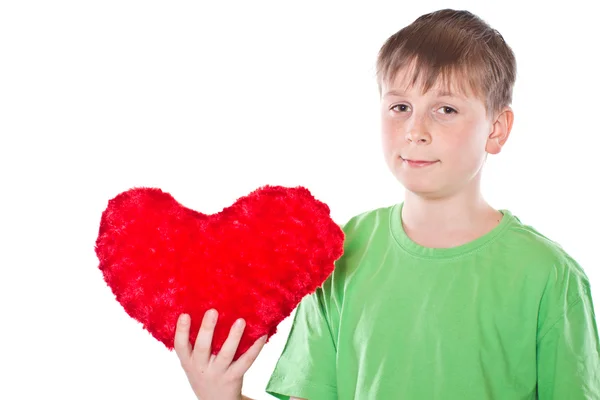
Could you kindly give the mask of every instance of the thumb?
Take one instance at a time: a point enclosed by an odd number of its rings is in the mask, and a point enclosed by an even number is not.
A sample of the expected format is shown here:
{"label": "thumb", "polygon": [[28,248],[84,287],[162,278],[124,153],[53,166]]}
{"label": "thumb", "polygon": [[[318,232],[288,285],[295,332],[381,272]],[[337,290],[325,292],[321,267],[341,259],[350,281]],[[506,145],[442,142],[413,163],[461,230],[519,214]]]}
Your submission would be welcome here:
{"label": "thumb", "polygon": [[242,377],[252,365],[260,353],[266,342],[268,338],[268,335],[265,335],[260,338],[243,354],[234,362],[230,365],[229,370],[232,374],[237,377]]}

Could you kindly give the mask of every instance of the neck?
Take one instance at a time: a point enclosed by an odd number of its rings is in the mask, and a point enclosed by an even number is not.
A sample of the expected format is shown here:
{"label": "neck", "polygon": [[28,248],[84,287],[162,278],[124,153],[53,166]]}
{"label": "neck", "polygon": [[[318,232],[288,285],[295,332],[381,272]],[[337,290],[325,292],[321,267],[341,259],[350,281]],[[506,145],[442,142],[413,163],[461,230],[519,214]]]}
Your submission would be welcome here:
{"label": "neck", "polygon": [[482,222],[498,217],[499,213],[488,204],[481,194],[478,182],[472,182],[473,184],[461,191],[451,195],[437,198],[428,197],[407,191],[405,198],[402,215],[403,224],[411,231],[434,231],[438,232],[459,231],[476,229]]}

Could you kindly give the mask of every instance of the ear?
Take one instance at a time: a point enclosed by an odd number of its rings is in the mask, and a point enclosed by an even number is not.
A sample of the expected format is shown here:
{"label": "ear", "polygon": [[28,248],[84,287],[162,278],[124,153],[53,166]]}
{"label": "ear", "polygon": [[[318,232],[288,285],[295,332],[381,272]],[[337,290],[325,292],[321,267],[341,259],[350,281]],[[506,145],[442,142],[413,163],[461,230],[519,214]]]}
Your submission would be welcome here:
{"label": "ear", "polygon": [[505,107],[495,119],[495,121],[492,126],[492,130],[488,138],[485,149],[488,154],[498,154],[508,139],[511,131],[514,119],[514,113],[510,107]]}

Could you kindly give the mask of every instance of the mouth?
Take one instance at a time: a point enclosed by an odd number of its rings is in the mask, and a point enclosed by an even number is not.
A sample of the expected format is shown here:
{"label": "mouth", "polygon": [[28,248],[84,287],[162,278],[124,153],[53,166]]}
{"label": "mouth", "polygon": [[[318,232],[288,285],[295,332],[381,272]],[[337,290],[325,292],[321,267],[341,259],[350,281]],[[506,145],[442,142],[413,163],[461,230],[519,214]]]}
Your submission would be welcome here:
{"label": "mouth", "polygon": [[400,157],[403,161],[406,164],[411,167],[413,167],[417,168],[430,166],[438,162],[440,160],[436,160],[432,161],[428,160],[406,159],[402,157]]}

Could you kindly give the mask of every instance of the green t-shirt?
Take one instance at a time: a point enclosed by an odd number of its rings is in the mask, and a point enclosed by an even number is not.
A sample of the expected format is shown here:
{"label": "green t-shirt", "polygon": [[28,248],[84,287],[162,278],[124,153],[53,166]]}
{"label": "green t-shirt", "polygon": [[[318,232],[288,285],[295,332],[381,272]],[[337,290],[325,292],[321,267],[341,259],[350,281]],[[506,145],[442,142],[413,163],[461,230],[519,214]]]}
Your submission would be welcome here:
{"label": "green t-shirt", "polygon": [[343,255],[337,262],[333,273],[316,292],[305,297],[297,308],[290,334],[266,389],[267,393],[283,400],[292,396],[316,400],[379,400],[398,399],[419,400],[552,399],[561,400],[600,399],[600,346],[588,278],[580,266],[560,246],[524,224],[507,210],[497,227],[484,236],[462,246],[443,249],[425,248],[412,241],[402,229],[400,204],[363,213],[353,218],[343,227],[346,235]]}

